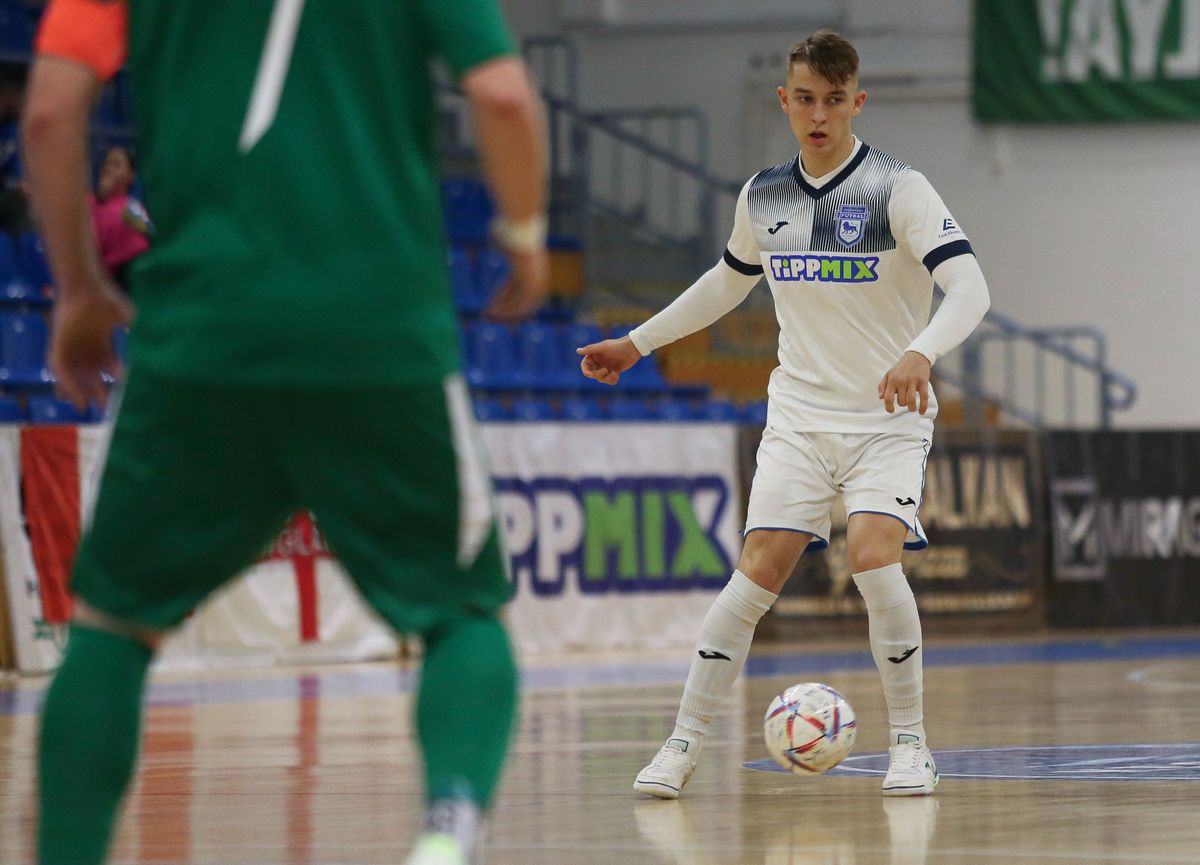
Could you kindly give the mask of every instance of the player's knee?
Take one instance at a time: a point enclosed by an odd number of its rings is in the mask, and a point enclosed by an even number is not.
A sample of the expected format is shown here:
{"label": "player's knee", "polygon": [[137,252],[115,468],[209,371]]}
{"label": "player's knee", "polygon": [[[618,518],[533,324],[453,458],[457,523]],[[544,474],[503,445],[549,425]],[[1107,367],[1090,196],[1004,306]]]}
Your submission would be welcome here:
{"label": "player's knee", "polygon": [[738,569],[757,585],[770,591],[777,593],[793,572],[803,548],[794,549],[787,545],[757,544],[747,544],[739,558]]}
{"label": "player's knee", "polygon": [[852,573],[860,573],[888,566],[900,561],[900,550],[895,549],[893,545],[875,541],[868,541],[857,544],[848,551],[849,561]]}

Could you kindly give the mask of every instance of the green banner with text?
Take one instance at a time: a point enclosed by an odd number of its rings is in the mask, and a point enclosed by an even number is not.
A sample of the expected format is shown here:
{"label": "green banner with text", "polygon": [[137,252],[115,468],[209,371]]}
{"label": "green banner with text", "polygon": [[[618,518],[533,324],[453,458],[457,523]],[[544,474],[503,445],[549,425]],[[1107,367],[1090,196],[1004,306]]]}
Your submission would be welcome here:
{"label": "green banner with text", "polygon": [[975,0],[973,100],[975,117],[982,122],[1051,123],[1097,123],[1157,120],[1200,121],[1200,0]]}

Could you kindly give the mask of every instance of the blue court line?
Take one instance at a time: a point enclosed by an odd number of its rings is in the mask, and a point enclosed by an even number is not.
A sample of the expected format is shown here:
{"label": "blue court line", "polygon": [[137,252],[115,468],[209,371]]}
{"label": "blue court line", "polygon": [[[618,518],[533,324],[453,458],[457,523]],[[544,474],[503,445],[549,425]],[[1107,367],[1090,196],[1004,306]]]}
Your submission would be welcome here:
{"label": "blue court line", "polygon": [[[152,684],[146,693],[147,706],[177,706],[248,703],[397,695],[412,692],[418,677],[414,669],[383,666],[366,670],[345,671],[331,665],[326,671],[260,679]],[[1139,637],[1133,638],[1019,641],[930,648],[924,655],[925,667],[980,667],[1019,664],[1048,664],[1193,658],[1200,655],[1200,637]],[[523,690],[556,690],[580,687],[615,687],[682,682],[687,672],[690,652],[682,651],[676,661],[601,663],[551,667],[527,667],[522,673]],[[750,657],[745,672],[748,677],[809,676],[874,669],[874,662],[868,651],[796,653]],[[0,689],[0,716],[31,714],[40,711],[45,688]]]}

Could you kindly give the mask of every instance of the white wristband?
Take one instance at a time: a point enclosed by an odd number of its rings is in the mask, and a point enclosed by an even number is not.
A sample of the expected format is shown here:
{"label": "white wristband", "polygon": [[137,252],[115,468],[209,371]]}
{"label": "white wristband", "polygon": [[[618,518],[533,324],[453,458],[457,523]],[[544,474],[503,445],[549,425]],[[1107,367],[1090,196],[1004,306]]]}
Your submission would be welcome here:
{"label": "white wristband", "polygon": [[496,243],[507,250],[526,253],[539,251],[545,246],[547,234],[547,218],[540,214],[518,222],[511,221],[502,215],[495,216],[490,225],[491,236]]}

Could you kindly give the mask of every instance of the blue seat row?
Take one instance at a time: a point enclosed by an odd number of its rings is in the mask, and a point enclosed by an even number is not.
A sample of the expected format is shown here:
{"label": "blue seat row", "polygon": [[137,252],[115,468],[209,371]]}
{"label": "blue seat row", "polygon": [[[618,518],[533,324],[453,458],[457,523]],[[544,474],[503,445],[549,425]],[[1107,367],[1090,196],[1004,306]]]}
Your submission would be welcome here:
{"label": "blue seat row", "polygon": [[[596,325],[576,324],[562,326],[545,322],[528,322],[515,328],[495,323],[482,322],[469,325],[463,331],[463,352],[467,379],[474,388],[489,390],[568,390],[607,389],[604,385],[585,379],[580,370],[576,348],[607,338],[605,332]],[[703,393],[703,386],[674,386],[664,379],[655,354],[644,358],[622,376],[620,387],[625,392],[661,392],[671,390],[678,392]],[[631,327],[614,328],[610,336],[617,337],[627,334]]]}
{"label": "blue seat row", "polygon": [[624,396],[602,399],[588,395],[576,394],[556,402],[545,398],[531,397],[515,399],[510,405],[496,399],[477,398],[474,404],[477,418],[482,421],[570,421],[587,422],[610,421],[705,421],[765,424],[765,403],[752,404],[742,409],[725,400],[703,400],[696,402],[667,396],[647,400]]}
{"label": "blue seat row", "polygon": [[496,249],[486,248],[475,254],[460,246],[451,246],[448,259],[453,297],[456,309],[463,315],[477,315],[486,308],[492,296],[511,276],[511,267],[506,257]]}
{"label": "blue seat row", "polygon": [[[35,313],[9,313],[0,315],[0,389],[44,389],[53,384],[54,379],[48,368],[48,336],[46,322],[42,315]],[[117,357],[124,362],[126,334],[125,328],[119,327],[114,330],[113,343]]]}
{"label": "blue seat row", "polygon": [[72,404],[64,400],[48,396],[35,396],[28,399],[27,412],[18,400],[11,397],[0,397],[0,424],[24,423],[43,424],[70,424],[98,422],[103,420],[103,412],[93,406],[88,412],[81,412]]}
{"label": "blue seat row", "polygon": [[452,243],[473,246],[483,245],[487,240],[489,224],[495,213],[494,205],[484,184],[477,180],[460,178],[442,180],[441,187],[446,234]]}
{"label": "blue seat row", "polygon": [[0,233],[0,303],[11,306],[47,306],[52,301],[52,280],[43,245],[39,236],[28,231],[15,238],[5,233]]}

